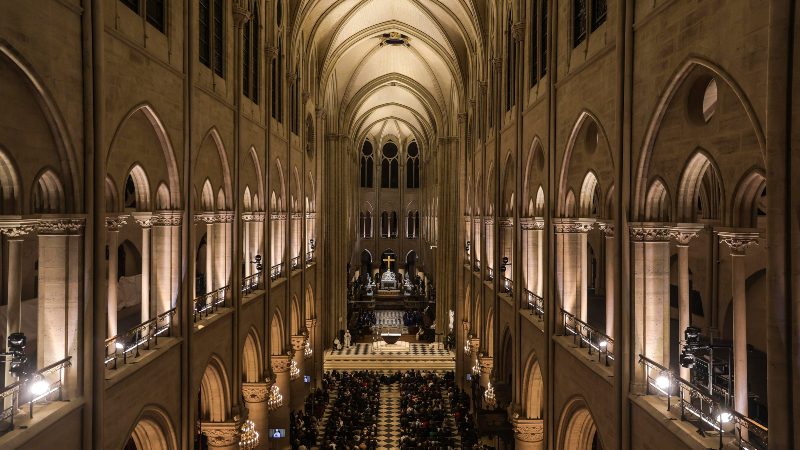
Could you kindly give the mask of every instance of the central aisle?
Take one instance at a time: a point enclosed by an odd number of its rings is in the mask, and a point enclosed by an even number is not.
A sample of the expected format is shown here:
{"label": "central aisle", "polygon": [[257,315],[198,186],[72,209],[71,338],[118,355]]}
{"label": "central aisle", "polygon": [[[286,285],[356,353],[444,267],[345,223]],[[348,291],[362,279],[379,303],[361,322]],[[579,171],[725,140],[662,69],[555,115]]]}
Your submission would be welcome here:
{"label": "central aisle", "polygon": [[400,419],[400,395],[398,382],[381,386],[379,414],[378,419],[377,440],[378,450],[400,449],[401,428]]}

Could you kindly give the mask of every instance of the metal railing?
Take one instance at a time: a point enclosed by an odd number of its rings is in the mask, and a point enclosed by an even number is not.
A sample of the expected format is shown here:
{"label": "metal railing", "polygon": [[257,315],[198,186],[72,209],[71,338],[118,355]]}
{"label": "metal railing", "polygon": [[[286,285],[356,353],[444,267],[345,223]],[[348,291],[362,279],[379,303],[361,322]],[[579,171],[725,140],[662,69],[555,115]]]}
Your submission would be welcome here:
{"label": "metal railing", "polygon": [[514,285],[513,280],[510,279],[506,277],[502,277],[501,291],[505,292],[512,296],[513,292],[513,289]]}
{"label": "metal railing", "polygon": [[537,315],[539,318],[543,318],[544,312],[544,303],[542,297],[530,291],[531,290],[524,289],[523,291],[527,304],[528,309],[533,313]]}
{"label": "metal railing", "polygon": [[244,278],[242,284],[242,293],[249,294],[256,290],[261,289],[262,278],[263,276],[261,270]]}
{"label": "metal railing", "polygon": [[644,366],[646,381],[646,393],[650,395],[656,393],[666,396],[667,411],[671,410],[674,399],[680,409],[680,417],[682,421],[693,421],[687,418],[692,416],[697,423],[698,429],[704,432],[709,430],[703,429],[703,425],[718,433],[719,439],[719,449],[723,448],[723,438],[726,432],[740,449],[755,450],[768,450],[768,428],[741,414],[710,396],[707,391],[678,376],[662,365],[640,354],[638,362]]}
{"label": "metal railing", "polygon": [[273,281],[277,279],[283,275],[284,268],[284,264],[282,262],[271,267],[270,275],[270,279]]}
{"label": "metal railing", "polygon": [[149,350],[152,341],[153,345],[157,345],[158,337],[164,335],[169,336],[172,325],[172,318],[176,313],[176,309],[173,308],[147,321],[140,324],[124,333],[112,337],[105,340],[106,355],[105,358],[105,364],[107,368],[112,364],[111,369],[117,369],[118,365],[118,361],[121,357],[123,364],[126,364],[129,357],[135,358],[140,356],[140,348],[145,346],[144,350]]}
{"label": "metal railing", "polygon": [[292,270],[298,269],[300,266],[300,257],[298,256],[291,258],[290,262],[290,266]]}
{"label": "metal railing", "polygon": [[[6,404],[6,398],[11,398],[10,405],[0,410],[0,421],[9,421],[10,427],[4,432],[11,431],[14,427],[14,418],[21,406],[27,403],[29,407],[29,418],[33,418],[33,406],[35,402],[44,399],[57,392],[58,401],[63,401],[64,369],[71,366],[71,356],[68,357],[49,365],[38,371],[3,388],[0,392],[0,404]],[[51,375],[58,374],[56,379]]]}
{"label": "metal railing", "polygon": [[573,335],[573,340],[580,348],[587,347],[590,355],[596,350],[598,357],[598,362],[604,362],[605,365],[609,365],[609,360],[614,361],[614,342],[612,338],[589,325],[565,310],[561,309],[562,316],[565,333]]}
{"label": "metal railing", "polygon": [[219,308],[227,306],[227,300],[230,296],[230,286],[227,285],[202,296],[194,299],[193,306],[193,321],[196,322],[205,318],[214,313],[216,313]]}

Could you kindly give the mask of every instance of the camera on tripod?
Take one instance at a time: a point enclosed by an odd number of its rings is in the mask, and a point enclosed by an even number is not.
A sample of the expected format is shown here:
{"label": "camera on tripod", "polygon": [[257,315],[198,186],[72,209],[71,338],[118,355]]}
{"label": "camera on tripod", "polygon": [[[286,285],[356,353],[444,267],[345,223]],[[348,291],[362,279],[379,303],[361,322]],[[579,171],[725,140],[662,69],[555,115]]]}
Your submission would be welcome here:
{"label": "camera on tripod", "polygon": [[24,333],[16,332],[9,335],[7,339],[7,348],[6,352],[0,353],[0,357],[4,358],[6,363],[10,361],[9,372],[18,379],[25,378],[29,371],[28,368],[28,359],[25,352],[27,339]]}

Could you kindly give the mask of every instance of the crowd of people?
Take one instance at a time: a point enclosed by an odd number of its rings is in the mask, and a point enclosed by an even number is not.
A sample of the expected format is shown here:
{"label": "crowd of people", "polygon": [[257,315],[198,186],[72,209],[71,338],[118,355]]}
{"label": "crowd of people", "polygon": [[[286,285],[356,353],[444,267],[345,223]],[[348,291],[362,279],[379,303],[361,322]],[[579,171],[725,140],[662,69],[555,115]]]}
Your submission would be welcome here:
{"label": "crowd of people", "polygon": [[329,395],[327,387],[324,383],[322,388],[313,390],[306,399],[304,410],[290,413],[290,435],[292,439],[291,445],[293,450],[308,450],[317,445],[318,427],[319,421],[322,417],[329,399]]}
{"label": "crowd of people", "polygon": [[432,373],[424,373],[413,371],[404,373],[400,381],[401,407],[401,436],[400,443],[402,449],[441,449],[472,448],[477,442],[477,436],[471,424],[469,414],[469,400],[465,393],[456,386],[453,373],[449,372],[442,376]]}
{"label": "crowd of people", "polygon": [[377,449],[377,425],[380,403],[380,377],[374,373],[365,371],[347,372],[340,372],[335,371],[325,374],[325,379],[330,387],[337,390],[337,396],[333,403],[327,420],[322,449],[352,449],[373,450]]}

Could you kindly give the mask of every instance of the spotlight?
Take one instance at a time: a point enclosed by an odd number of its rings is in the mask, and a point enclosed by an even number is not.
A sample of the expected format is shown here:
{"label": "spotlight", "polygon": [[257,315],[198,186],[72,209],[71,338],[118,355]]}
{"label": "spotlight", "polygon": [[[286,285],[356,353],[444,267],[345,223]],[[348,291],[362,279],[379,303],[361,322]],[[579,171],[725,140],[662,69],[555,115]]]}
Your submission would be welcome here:
{"label": "spotlight", "polygon": [[124,344],[120,342],[116,342],[115,344],[115,348],[118,350],[123,350],[124,348]]}
{"label": "spotlight", "polygon": [[670,386],[670,380],[668,375],[666,372],[662,372],[655,380],[655,383],[656,387],[664,391],[668,390]]}
{"label": "spotlight", "polygon": [[40,377],[31,384],[29,389],[31,394],[35,397],[41,396],[47,393],[50,387],[49,383],[45,380]]}
{"label": "spotlight", "polygon": [[680,359],[679,357],[681,367],[690,369],[694,367],[695,363],[695,355],[691,353],[685,351],[680,354]]}
{"label": "spotlight", "polygon": [[701,331],[698,327],[690,326],[686,328],[684,333],[685,337],[685,347],[691,349],[696,347],[700,345],[700,335]]}
{"label": "spotlight", "polygon": [[607,350],[608,342],[607,340],[601,340],[598,344],[599,348],[604,351]]}

